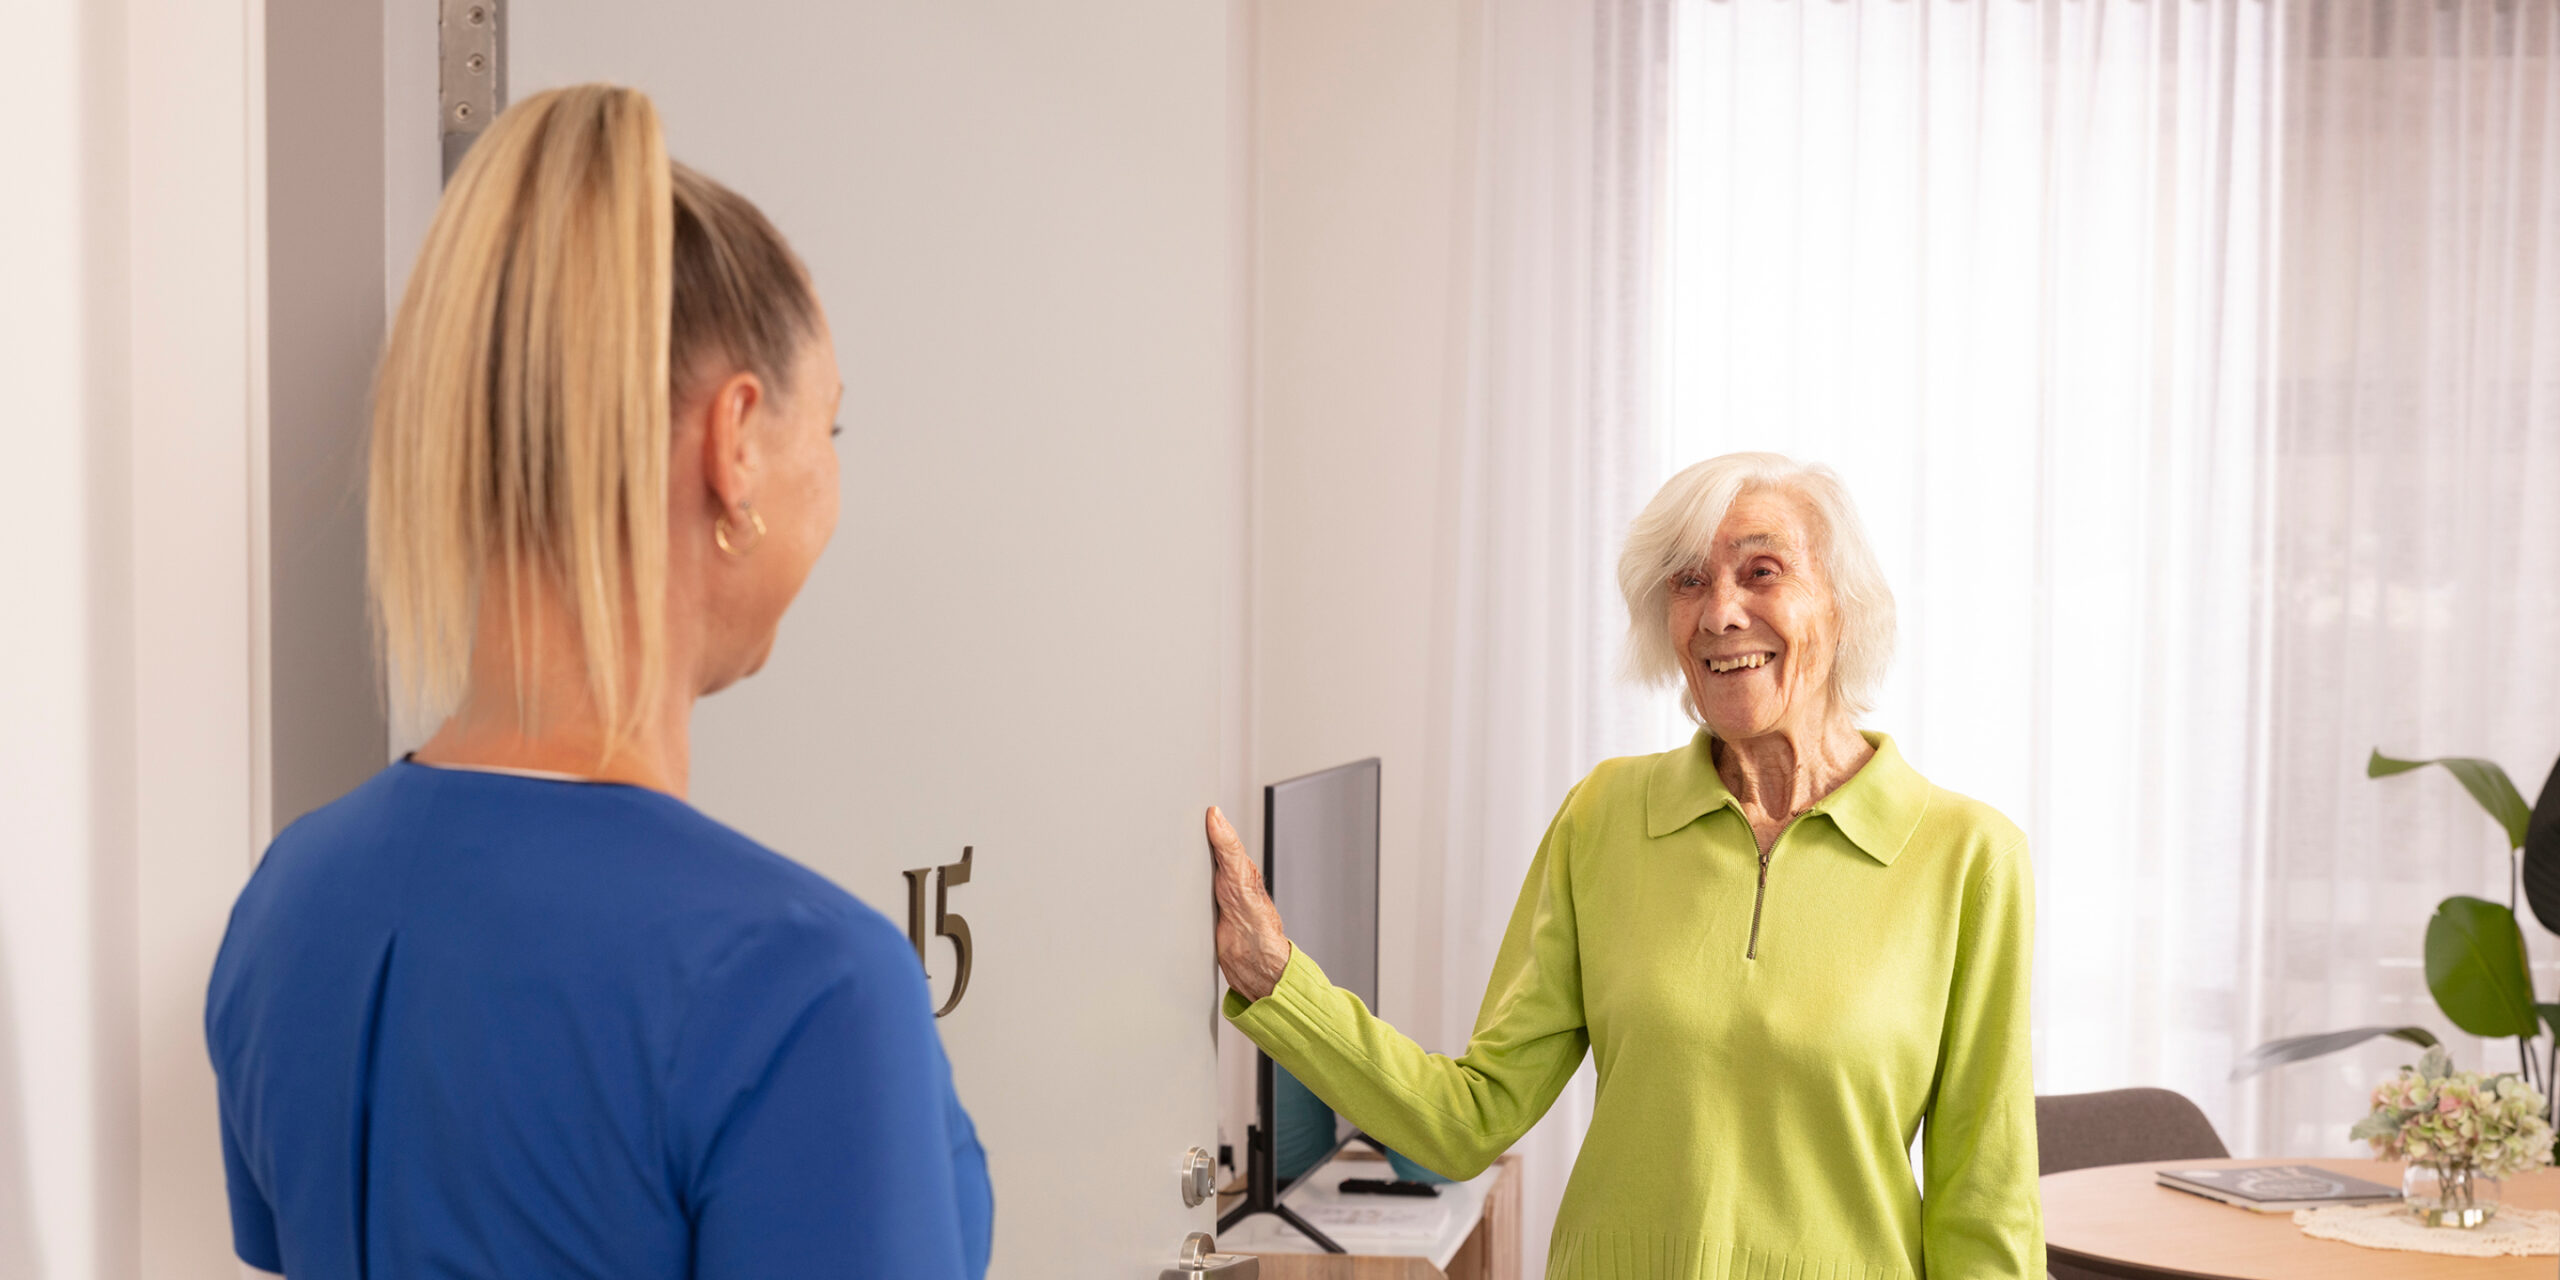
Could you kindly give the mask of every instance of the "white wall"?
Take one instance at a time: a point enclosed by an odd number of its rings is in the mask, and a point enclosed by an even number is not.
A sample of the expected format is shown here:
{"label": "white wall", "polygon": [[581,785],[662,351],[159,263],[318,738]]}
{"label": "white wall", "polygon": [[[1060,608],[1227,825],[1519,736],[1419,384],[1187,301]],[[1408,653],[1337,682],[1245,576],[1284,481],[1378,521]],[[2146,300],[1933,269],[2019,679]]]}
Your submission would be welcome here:
{"label": "white wall", "polygon": [[94,437],[83,427],[113,411],[97,401],[107,357],[92,340],[91,257],[115,246],[114,228],[84,226],[92,187],[113,177],[121,152],[90,100],[116,68],[87,51],[82,7],[67,0],[42,0],[12,12],[18,71],[0,79],[0,110],[13,122],[12,194],[0,213],[0,381],[13,389],[8,437],[23,541],[6,560],[12,621],[0,639],[0,804],[10,836],[0,863],[0,1277],[85,1276],[97,1270],[105,1225],[99,1185],[132,1177],[131,1161],[107,1159],[99,1141],[117,1122],[101,1073],[131,1000],[106,1000],[96,910],[101,818],[119,807],[97,759],[115,748],[96,731],[98,689],[91,657],[101,613],[117,612],[96,588],[110,574],[124,503],[114,476],[93,477]]}
{"label": "white wall", "polygon": [[[37,0],[16,10],[20,72],[0,81],[18,135],[16,191],[0,226],[0,357],[12,388],[23,551],[9,559],[13,625],[0,646],[0,803],[13,836],[0,862],[0,1278],[228,1274],[209,1078],[196,1031],[202,985],[229,901],[263,835],[263,569],[258,305],[260,5]],[[1373,753],[1386,759],[1382,1008],[1443,1048],[1452,1034],[1411,1019],[1438,1002],[1436,888],[1420,870],[1442,451],[1454,410],[1453,242],[1465,196],[1473,0],[1303,0],[1256,6],[1249,50],[1252,102],[1250,407],[1256,423],[1249,752],[1259,782]]]}
{"label": "white wall", "polygon": [[0,80],[0,101],[14,130],[11,198],[0,212],[0,376],[10,388],[19,544],[8,560],[11,626],[0,632],[0,816],[11,836],[0,865],[0,1278],[230,1275],[208,1070],[198,1032],[203,984],[226,910],[260,836],[253,608],[262,596],[256,508],[255,249],[256,0],[224,6],[141,0],[119,5],[36,0],[11,10],[16,71]]}
{"label": "white wall", "polygon": [[[1438,883],[1420,858],[1428,799],[1422,771],[1432,723],[1435,618],[1445,606],[1439,583],[1442,454],[1457,412],[1463,322],[1453,286],[1469,195],[1475,0],[1293,0],[1259,5],[1255,30],[1253,343],[1255,436],[1252,767],[1259,784],[1373,754],[1383,758],[1380,1011],[1433,1049],[1457,1050],[1468,1028],[1436,1028],[1439,993]],[[1251,1102],[1249,1050],[1231,1038],[1225,1060],[1228,1140],[1239,1147]],[[1238,824],[1258,843],[1258,814]]]}

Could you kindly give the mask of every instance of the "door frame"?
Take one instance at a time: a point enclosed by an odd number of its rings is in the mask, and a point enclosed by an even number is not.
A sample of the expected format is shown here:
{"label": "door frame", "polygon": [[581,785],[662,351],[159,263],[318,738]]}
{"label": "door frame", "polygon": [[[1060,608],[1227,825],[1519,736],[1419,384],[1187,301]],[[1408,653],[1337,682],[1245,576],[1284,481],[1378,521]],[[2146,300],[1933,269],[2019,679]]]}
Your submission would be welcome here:
{"label": "door frame", "polygon": [[120,382],[89,421],[94,442],[122,454],[105,506],[122,508],[124,556],[101,559],[100,589],[121,577],[123,609],[107,613],[101,666],[126,668],[130,683],[100,703],[100,743],[97,913],[102,945],[122,940],[121,962],[102,963],[99,1016],[130,1029],[101,1064],[101,1093],[132,1100],[129,1115],[102,1105],[97,1272],[104,1275],[234,1276],[212,1075],[200,1035],[203,991],[234,897],[272,829],[267,667],[269,646],[265,83],[265,1],[128,0],[122,6],[89,6],[91,71],[121,96],[122,121],[96,120],[106,135],[121,134],[122,260],[90,279],[89,294]]}

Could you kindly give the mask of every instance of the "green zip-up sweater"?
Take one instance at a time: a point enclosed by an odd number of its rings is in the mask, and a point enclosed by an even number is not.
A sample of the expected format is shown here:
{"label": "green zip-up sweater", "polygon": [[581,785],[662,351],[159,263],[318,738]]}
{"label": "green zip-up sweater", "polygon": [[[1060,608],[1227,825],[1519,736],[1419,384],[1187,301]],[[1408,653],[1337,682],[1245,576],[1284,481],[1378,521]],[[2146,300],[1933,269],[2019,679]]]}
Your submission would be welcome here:
{"label": "green zip-up sweater", "polygon": [[[1477,1174],[1543,1115],[1590,1049],[1598,1069],[1596,1109],[1558,1213],[1546,1275],[1584,1280],[1866,1280],[2044,1276],[2028,1027],[2033,894],[2023,834],[1990,807],[1932,786],[1878,733],[1870,762],[1781,833],[1764,865],[1740,805],[1716,775],[1704,732],[1680,751],[1604,762],[1570,792],[1534,858],[1464,1056],[1431,1055],[1328,982],[1312,956],[1294,954],[1272,994],[1253,1003],[1230,991],[1226,1016],[1330,1105],[1379,1141],[1451,1177]],[[1916,1187],[1907,1151],[1922,1133],[1925,1188]]]}

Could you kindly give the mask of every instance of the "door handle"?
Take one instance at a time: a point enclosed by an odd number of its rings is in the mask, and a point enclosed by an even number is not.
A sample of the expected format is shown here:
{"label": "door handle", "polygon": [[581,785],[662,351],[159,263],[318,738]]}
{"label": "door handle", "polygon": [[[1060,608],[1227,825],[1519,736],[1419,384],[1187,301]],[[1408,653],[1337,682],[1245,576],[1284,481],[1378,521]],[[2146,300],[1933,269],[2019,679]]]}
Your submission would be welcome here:
{"label": "door handle", "polygon": [[1203,1277],[1217,1277],[1221,1280],[1259,1280],[1259,1258],[1252,1255],[1223,1254],[1214,1252],[1214,1241],[1207,1233],[1193,1232],[1186,1238],[1175,1266],[1162,1271],[1159,1280],[1199,1280]]}

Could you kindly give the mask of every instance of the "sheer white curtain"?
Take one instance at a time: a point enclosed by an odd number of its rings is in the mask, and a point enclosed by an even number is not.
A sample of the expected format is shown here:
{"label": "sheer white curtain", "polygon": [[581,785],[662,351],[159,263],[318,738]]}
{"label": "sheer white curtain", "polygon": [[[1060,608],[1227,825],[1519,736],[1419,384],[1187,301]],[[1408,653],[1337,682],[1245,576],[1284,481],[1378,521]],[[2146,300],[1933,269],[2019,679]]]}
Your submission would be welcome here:
{"label": "sheer white curtain", "polygon": [[[2367,782],[2367,750],[2493,755],[2534,789],[2560,746],[2560,505],[2560,342],[2560,97],[2552,7],[2483,1],[2037,0],[2033,2],[1686,0],[1678,11],[1660,470],[1732,448],[1771,447],[1835,464],[1863,502],[1905,606],[1897,678],[1876,718],[1938,782],[1997,803],[2030,830],[2040,879],[2038,1078],[2045,1092],[2158,1083],[2194,1096],[2241,1152],[2340,1153],[2372,1083],[2408,1053],[2392,1042],[2233,1086],[2234,1055],[2274,1035],[2406,1019],[2450,1033],[2423,988],[2423,919],[2445,893],[2503,894],[2503,844],[2465,796],[2436,777]],[[2456,1039],[2472,1061],[2511,1068],[2514,1049]]]}
{"label": "sheer white curtain", "polygon": [[[1461,423],[1446,463],[1443,627],[1433,651],[1453,655],[1433,696],[1425,859],[1436,864],[1444,919],[1436,1035],[1423,1041],[1453,1053],[1465,1045],[1506,923],[1538,841],[1568,788],[1603,757],[1661,749],[1645,700],[1613,678],[1624,620],[1612,580],[1617,541],[1653,486],[1651,429],[1669,68],[1670,0],[1501,0],[1480,8],[1474,188],[1458,314],[1467,317]],[[1523,1143],[1525,1274],[1540,1274],[1555,1208],[1588,1119],[1593,1081],[1588,1067]]]}
{"label": "sheer white curtain", "polygon": [[[2437,774],[2365,781],[2365,753],[2484,755],[2502,762],[2531,799],[2560,751],[2560,148],[2560,8],[2542,3],[2328,0],[2289,8],[2285,28],[2282,401],[2272,489],[2276,576],[2270,584],[2272,672],[2264,876],[2275,889],[2259,936],[2264,1003],[2252,1036],[2409,1019],[2447,1030],[2426,991],[2420,961],[2423,920],[2448,893],[2506,899],[2505,841],[2465,795]],[[2380,1047],[2292,1068],[2268,1082],[2256,1135],[2271,1151],[2346,1150],[2344,1128],[2405,1048]],[[2540,1000],[2555,1000],[2554,939],[2527,916]],[[2515,1070],[2516,1046],[2461,1040],[2455,1053],[2466,1065]]]}
{"label": "sheer white curtain", "polygon": [[2228,1065],[2247,1044],[2248,939],[2263,911],[2258,780],[2267,692],[2263,584],[2271,570],[2265,491],[2273,436],[2264,373],[2271,335],[2275,10],[2257,0],[2204,3],[1694,0],[1680,9],[1662,470],[1730,449],[1772,449],[1832,464],[1860,502],[1901,603],[1900,654],[1872,726],[1894,734],[1918,768],[1941,785],[1990,801],[2029,831],[2039,882],[2036,1025],[2038,1084],[2048,1093],[2148,1082],[2185,1091],[2232,1131]]}
{"label": "sheer white curtain", "polygon": [[[2240,1153],[2342,1153],[2371,1083],[2407,1054],[2393,1042],[2234,1085],[2226,1073],[2248,1046],[2277,1035],[2405,1018],[2439,1027],[2416,960],[2426,914],[2446,892],[2502,896],[2502,846],[2446,779],[2364,780],[2364,752],[2492,754],[2534,790],[2560,738],[2560,238],[2560,9],[2492,0],[1658,0],[1529,0],[1486,6],[1463,426],[1448,471],[1446,644],[1435,755],[1445,936],[1439,1043],[1461,1044],[1526,859],[1565,786],[1605,755],[1665,749],[1687,735],[1668,697],[1641,697],[1615,680],[1622,615],[1608,576],[1627,516],[1677,466],[1730,449],[1776,449],[1836,466],[1860,502],[1902,603],[1901,656],[1872,726],[1893,733],[1925,774],[1998,805],[2031,833],[2039,879],[2037,1083],[2047,1093],[2154,1083],[2195,1097]],[[1537,1247],[1589,1106],[1578,1091],[1525,1147]],[[2514,1047],[2458,1044],[2463,1056],[2505,1067]]]}

